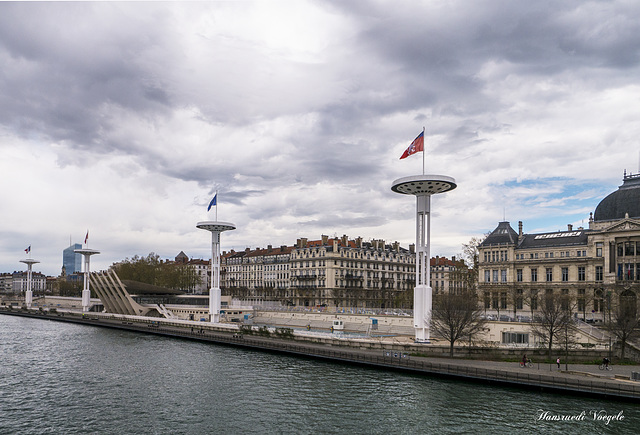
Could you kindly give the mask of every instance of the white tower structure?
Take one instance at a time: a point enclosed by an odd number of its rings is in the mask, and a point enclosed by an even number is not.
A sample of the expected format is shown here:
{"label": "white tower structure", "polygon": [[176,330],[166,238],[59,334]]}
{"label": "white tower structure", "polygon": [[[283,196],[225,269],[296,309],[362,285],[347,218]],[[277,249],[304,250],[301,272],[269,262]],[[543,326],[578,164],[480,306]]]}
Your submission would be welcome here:
{"label": "white tower structure", "polygon": [[432,305],[432,289],[430,285],[430,204],[432,194],[443,193],[457,188],[454,178],[440,175],[418,175],[401,178],[394,181],[392,185],[392,191],[403,194],[415,195],[417,199],[416,230],[416,286],[414,290],[414,317],[415,341],[428,343],[430,338],[430,325]]}
{"label": "white tower structure", "polygon": [[82,312],[89,312],[90,300],[90,291],[89,287],[90,277],[90,259],[91,255],[99,254],[99,251],[87,248],[83,248],[81,249],[75,249],[74,252],[82,254],[84,258],[84,283],[82,295]]}
{"label": "white tower structure", "polygon": [[224,231],[232,230],[236,229],[235,224],[215,221],[204,221],[197,223],[196,227],[211,232],[212,238],[211,277],[211,284],[209,302],[210,321],[213,323],[219,323],[220,319],[221,298],[220,279],[220,233]]}
{"label": "white tower structure", "polygon": [[33,296],[32,289],[32,268],[33,264],[39,263],[39,261],[29,258],[30,259],[21,260],[19,261],[28,265],[27,274],[27,289],[25,293],[25,303],[27,308],[31,308]]}

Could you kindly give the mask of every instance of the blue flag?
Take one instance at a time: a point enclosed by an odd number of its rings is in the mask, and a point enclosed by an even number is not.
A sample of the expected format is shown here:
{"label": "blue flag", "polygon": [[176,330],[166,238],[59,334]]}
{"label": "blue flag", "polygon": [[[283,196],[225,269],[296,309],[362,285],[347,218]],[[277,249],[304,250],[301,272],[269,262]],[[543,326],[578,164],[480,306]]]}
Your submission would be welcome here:
{"label": "blue flag", "polygon": [[217,204],[217,192],[216,194],[213,198],[209,204],[207,211],[209,211],[210,210],[212,206],[216,206]]}

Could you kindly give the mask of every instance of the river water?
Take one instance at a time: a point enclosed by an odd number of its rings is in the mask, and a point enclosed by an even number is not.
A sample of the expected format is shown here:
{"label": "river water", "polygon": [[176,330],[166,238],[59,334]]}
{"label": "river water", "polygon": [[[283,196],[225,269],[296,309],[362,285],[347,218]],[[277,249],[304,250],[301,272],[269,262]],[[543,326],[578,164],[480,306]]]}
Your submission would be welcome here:
{"label": "river water", "polygon": [[[124,331],[36,319],[0,315],[0,434],[289,434],[317,434],[540,433],[584,434],[605,433],[636,433],[640,423],[640,405],[496,387],[390,372]],[[550,420],[558,418],[574,418],[568,421]]]}

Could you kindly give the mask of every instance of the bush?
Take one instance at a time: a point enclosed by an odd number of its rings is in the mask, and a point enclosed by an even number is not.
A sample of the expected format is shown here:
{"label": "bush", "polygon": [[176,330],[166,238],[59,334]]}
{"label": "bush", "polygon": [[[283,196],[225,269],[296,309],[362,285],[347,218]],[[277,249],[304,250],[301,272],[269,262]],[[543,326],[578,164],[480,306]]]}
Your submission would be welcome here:
{"label": "bush", "polygon": [[258,328],[257,335],[262,336],[268,337],[270,336],[270,332],[267,326],[262,326]]}
{"label": "bush", "polygon": [[245,335],[251,335],[253,334],[253,330],[251,326],[247,325],[240,325],[239,328],[239,333]]}
{"label": "bush", "polygon": [[293,330],[290,328],[276,328],[275,331],[275,335],[280,338],[291,339],[293,339],[294,335],[293,334]]}

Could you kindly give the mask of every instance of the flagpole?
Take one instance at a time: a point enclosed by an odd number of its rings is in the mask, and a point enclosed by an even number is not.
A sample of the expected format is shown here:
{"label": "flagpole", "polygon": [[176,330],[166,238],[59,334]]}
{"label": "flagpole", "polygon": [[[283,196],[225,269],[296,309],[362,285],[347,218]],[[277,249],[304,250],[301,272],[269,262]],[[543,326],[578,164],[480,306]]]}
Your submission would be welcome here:
{"label": "flagpole", "polygon": [[215,218],[216,222],[218,220],[217,213],[217,195],[218,191],[216,189],[215,198],[216,196],[215,213]]}
{"label": "flagpole", "polygon": [[423,125],[423,176],[425,173],[425,156],[426,152],[425,147],[426,138],[424,132],[425,134],[425,128]]}

